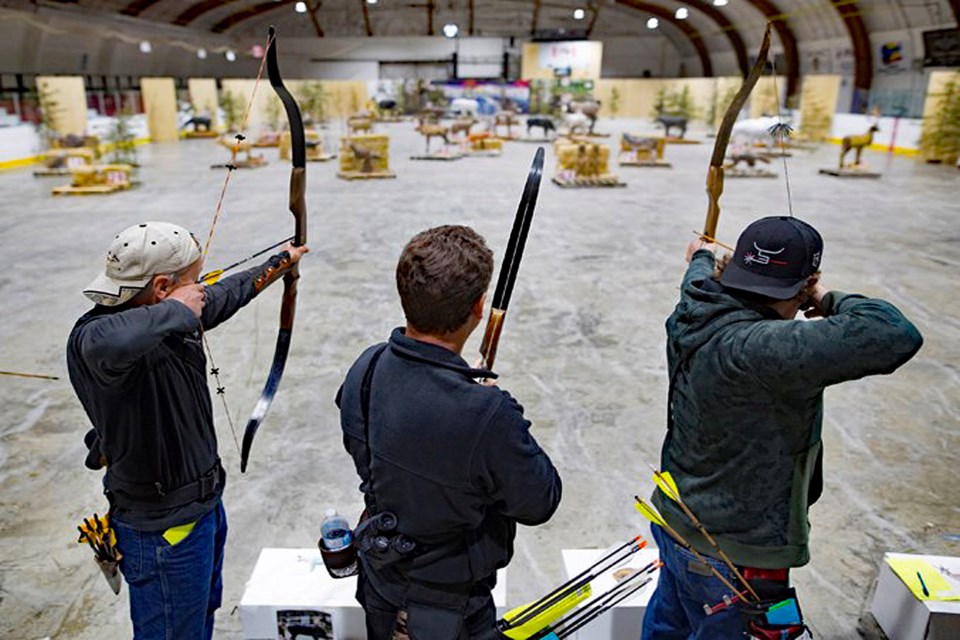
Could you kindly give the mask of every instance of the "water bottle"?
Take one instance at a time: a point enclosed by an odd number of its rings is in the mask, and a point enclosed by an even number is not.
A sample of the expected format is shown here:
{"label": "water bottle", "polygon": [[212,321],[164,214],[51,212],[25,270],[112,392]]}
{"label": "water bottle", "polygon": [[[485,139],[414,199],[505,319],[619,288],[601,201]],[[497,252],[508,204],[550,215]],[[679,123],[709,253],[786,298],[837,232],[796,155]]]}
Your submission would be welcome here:
{"label": "water bottle", "polygon": [[357,571],[356,551],[353,545],[353,536],[348,522],[333,508],[326,510],[321,526],[321,539],[319,545],[325,566],[332,577],[339,578],[355,575]]}
{"label": "water bottle", "polygon": [[329,552],[337,551],[350,545],[352,541],[352,533],[348,522],[335,509],[331,508],[326,510],[324,519],[321,525],[321,533],[324,545]]}

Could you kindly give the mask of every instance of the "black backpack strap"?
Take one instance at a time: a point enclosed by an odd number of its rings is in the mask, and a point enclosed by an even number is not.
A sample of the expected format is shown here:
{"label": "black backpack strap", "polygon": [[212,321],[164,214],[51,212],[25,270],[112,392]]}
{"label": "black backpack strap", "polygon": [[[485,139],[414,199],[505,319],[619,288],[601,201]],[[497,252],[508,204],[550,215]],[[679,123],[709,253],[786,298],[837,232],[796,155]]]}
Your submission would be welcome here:
{"label": "black backpack strap", "polygon": [[[385,343],[378,348],[374,353],[364,373],[361,383],[360,391],[361,413],[364,431],[364,442],[367,458],[369,483],[372,489],[372,454],[369,443],[370,433],[369,417],[370,409],[370,393],[373,374],[379,359],[390,343]],[[376,496],[372,494],[374,504],[376,504]]]}

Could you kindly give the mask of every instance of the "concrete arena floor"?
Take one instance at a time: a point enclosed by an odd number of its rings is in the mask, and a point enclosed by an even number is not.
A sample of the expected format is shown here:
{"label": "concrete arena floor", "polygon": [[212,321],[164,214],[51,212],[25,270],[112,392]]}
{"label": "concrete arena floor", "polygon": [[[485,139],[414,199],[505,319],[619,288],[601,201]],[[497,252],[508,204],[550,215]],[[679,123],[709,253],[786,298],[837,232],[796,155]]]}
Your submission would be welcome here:
{"label": "concrete arena floor", "polygon": [[[563,504],[549,525],[521,529],[509,575],[510,604],[530,600],[561,579],[560,549],[617,543],[647,526],[632,508],[632,494],[651,492],[647,463],[656,463],[664,427],[666,383],[662,327],[676,300],[684,247],[705,218],[703,183],[712,140],[701,146],[668,146],[672,170],[619,169],[625,189],[562,190],[549,182],[555,155],[547,153],[547,174],[499,353],[501,383],[523,402],[537,438],[557,464],[565,483]],[[825,238],[824,279],[832,287],[888,298],[917,323],[927,340],[921,354],[893,376],[849,383],[826,392],[826,492],[811,514],[813,561],[795,573],[806,615],[820,638],[855,638],[857,618],[867,606],[884,550],[960,554],[960,502],[957,497],[960,336],[957,290],[960,172],[869,152],[865,158],[884,173],[882,180],[846,181],[816,175],[817,168],[835,164],[838,148],[830,146],[789,159],[796,213],[819,227]],[[60,179],[34,179],[27,170],[0,174],[3,272],[0,369],[59,374],[57,382],[0,376],[4,419],[0,425],[0,637],[104,639],[130,637],[127,596],[112,596],[74,532],[81,516],[106,508],[99,490],[100,475],[84,469],[82,438],[89,425],[65,377],[64,342],[74,320],[90,306],[79,292],[99,268],[111,236],[129,224],[156,219],[175,221],[205,235],[224,174],[207,166],[225,160],[224,151],[207,140],[141,148],[141,188],[109,197],[53,198],[48,192]],[[322,509],[334,505],[350,515],[361,509],[351,462],[342,449],[333,395],[354,356],[403,321],[392,278],[396,259],[405,241],[418,230],[442,223],[471,224],[501,256],[535,145],[509,142],[503,157],[434,164],[406,159],[424,145],[409,122],[378,127],[391,135],[395,180],[347,182],[336,179],[336,162],[308,165],[311,253],[303,264],[295,334],[283,385],[254,445],[249,472],[240,476],[237,450],[221,407],[216,405],[221,452],[230,476],[225,500],[230,520],[223,607],[217,617],[217,638],[241,638],[238,602],[261,547],[315,545]],[[235,174],[207,266],[225,265],[292,232],[286,206],[288,167],[268,149],[269,167]],[[209,337],[237,430],[241,429],[265,379],[276,335],[279,285]],[[720,236],[731,244],[742,227],[757,216],[787,211],[783,180],[727,180]],[[601,131],[643,130],[647,123],[604,119]],[[480,338],[475,334],[466,351],[471,360]]]}

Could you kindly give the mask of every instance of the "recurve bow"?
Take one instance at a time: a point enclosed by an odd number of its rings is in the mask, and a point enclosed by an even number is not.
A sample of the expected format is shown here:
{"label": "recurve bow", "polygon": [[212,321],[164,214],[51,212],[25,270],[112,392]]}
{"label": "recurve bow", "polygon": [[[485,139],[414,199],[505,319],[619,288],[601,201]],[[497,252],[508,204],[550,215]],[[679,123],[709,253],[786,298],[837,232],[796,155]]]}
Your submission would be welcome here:
{"label": "recurve bow", "polygon": [[[274,270],[269,270],[255,281],[258,291],[270,283],[277,272],[286,270],[283,276],[284,286],[276,346],[269,374],[259,399],[247,423],[243,437],[241,455],[241,472],[245,472],[254,438],[272,402],[280,383],[289,351],[295,314],[299,270],[298,265],[284,261]],[[269,30],[269,45],[266,52],[268,77],[272,86],[284,106],[290,127],[292,167],[289,186],[289,208],[294,217],[295,230],[292,242],[293,246],[303,246],[306,242],[307,212],[305,197],[306,180],[305,163],[305,133],[301,115],[296,101],[283,84],[277,60],[277,49],[275,29],[271,26]]]}

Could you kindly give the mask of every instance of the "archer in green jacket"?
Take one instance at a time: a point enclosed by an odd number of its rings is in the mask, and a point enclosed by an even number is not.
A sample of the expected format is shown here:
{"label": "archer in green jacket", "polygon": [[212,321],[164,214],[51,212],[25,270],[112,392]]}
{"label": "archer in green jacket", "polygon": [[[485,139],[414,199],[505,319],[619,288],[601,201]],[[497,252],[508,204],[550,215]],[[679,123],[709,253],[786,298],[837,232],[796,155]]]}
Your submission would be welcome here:
{"label": "archer in green jacket", "polygon": [[[668,430],[662,449],[661,468],[671,473],[684,500],[736,566],[776,570],[804,565],[809,561],[807,509],[818,499],[822,488],[821,432],[824,388],[870,375],[891,373],[916,354],[923,341],[916,327],[888,302],[826,289],[818,278],[823,242],[814,228],[794,218],[769,216],[753,223],[742,233],[731,261],[719,269],[710,245],[697,240],[687,250],[689,265],[681,287],[681,299],[666,324],[670,388]],[[698,625],[718,623],[723,616],[704,618],[702,594],[693,614],[665,615],[665,609],[677,609],[689,585],[686,566],[673,567],[667,562],[644,625],[644,638],[697,637]],[[658,490],[652,498],[667,523],[704,556],[718,557],[675,502]],[[823,316],[816,320],[794,319],[804,309],[808,318]],[[655,536],[670,543],[658,527]]]}

